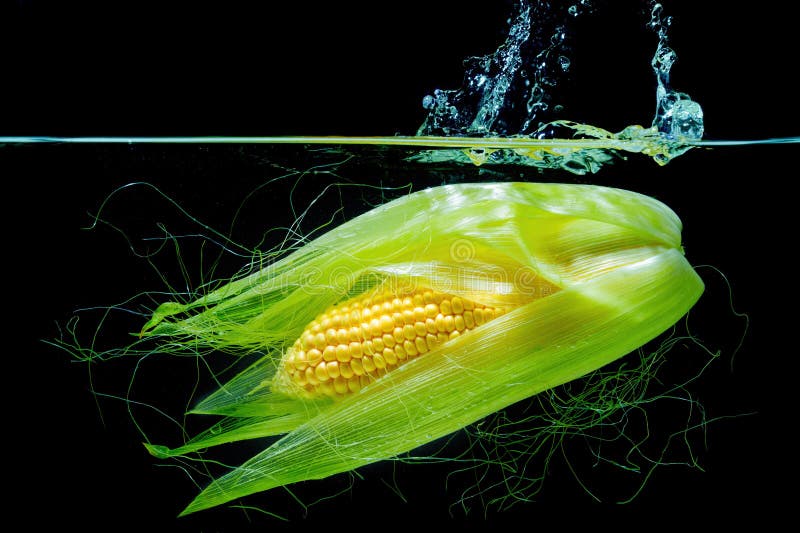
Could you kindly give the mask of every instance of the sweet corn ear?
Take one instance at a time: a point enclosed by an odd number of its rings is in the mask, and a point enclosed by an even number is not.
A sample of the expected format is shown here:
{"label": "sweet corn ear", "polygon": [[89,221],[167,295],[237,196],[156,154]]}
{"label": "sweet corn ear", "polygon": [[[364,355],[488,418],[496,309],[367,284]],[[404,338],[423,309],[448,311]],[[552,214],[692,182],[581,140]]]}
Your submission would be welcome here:
{"label": "sweet corn ear", "polygon": [[228,415],[217,426],[175,450],[150,445],[149,450],[160,457],[178,455],[221,443],[287,432],[282,438],[228,474],[212,482],[183,512],[188,513],[218,505],[248,494],[304,480],[317,479],[401,454],[459,429],[513,403],[589,373],[639,347],[673,325],[698,300],[704,285],[682,254],[680,220],[668,207],[653,199],[631,192],[595,186],[521,183],[487,183],[438,187],[412,194],[376,208],[340,226],[251,275],[233,281],[187,305],[171,303],[159,308],[145,328],[144,336],[167,338],[167,350],[183,342],[261,358],[203,401],[192,412]]}

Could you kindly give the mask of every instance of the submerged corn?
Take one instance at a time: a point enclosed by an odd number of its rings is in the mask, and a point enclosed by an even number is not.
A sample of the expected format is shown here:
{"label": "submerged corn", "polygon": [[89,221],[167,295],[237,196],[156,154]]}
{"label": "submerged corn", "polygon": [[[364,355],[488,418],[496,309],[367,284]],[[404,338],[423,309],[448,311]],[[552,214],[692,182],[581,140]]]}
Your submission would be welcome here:
{"label": "submerged corn", "polygon": [[208,485],[182,513],[188,514],[257,492],[305,480],[319,479],[404,453],[449,434],[507,406],[587,374],[642,346],[678,321],[700,297],[704,285],[683,255],[680,220],[669,208],[655,200],[629,191],[582,185],[519,183],[487,183],[443,186],[417,192],[375,208],[339,226],[262,269],[224,285],[188,304],[169,302],[158,308],[142,334],[164,341],[164,351],[203,346],[248,357],[262,355],[194,407],[191,412],[224,417],[208,429],[176,447],[148,444],[147,449],[159,458],[183,456],[221,444],[284,434],[256,455]]}
{"label": "submerged corn", "polygon": [[441,345],[490,321],[504,312],[502,308],[482,305],[471,300],[429,289],[422,288],[403,292],[381,291],[375,294],[358,297],[329,308],[308,325],[302,334],[286,352],[273,381],[272,390],[289,395],[309,398],[321,395],[341,397],[357,392],[371,382],[413,359],[435,351]]}

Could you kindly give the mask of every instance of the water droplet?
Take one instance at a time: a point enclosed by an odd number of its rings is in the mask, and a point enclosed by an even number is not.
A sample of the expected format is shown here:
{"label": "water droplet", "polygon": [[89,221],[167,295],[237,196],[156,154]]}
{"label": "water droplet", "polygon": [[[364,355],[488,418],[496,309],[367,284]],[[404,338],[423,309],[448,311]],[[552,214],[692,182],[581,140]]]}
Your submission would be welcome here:
{"label": "water droplet", "polygon": [[699,104],[691,100],[678,100],[671,109],[672,121],[670,131],[671,135],[677,138],[701,139],[704,131],[703,112]]}
{"label": "water droplet", "polygon": [[430,95],[426,95],[422,100],[422,107],[429,110],[434,108],[435,104],[435,100],[433,96]]}
{"label": "water droplet", "polygon": [[670,48],[666,46],[661,46],[658,50],[654,58],[654,66],[659,69],[663,71],[669,71],[677,56],[674,51]]}
{"label": "water droplet", "polygon": [[579,13],[578,8],[576,5],[571,5],[573,6],[569,6],[568,11],[569,14],[573,16],[578,16]]}
{"label": "water droplet", "polygon": [[535,102],[528,105],[528,113],[538,113],[546,111],[549,107],[547,103],[539,101],[540,102]]}
{"label": "water droplet", "polygon": [[571,62],[569,58],[563,55],[558,57],[558,63],[561,68],[561,69],[565,71],[569,69]]}

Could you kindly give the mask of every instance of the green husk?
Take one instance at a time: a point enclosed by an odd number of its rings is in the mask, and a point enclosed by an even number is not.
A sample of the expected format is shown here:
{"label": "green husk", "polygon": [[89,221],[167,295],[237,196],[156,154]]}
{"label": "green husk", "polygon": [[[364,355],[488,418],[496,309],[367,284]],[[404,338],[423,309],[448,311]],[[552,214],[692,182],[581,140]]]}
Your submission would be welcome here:
{"label": "green husk", "polygon": [[[579,377],[634,350],[674,324],[698,300],[704,286],[682,254],[679,219],[670,209],[653,199],[632,192],[587,185],[494,183],[445,186],[421,191],[376,208],[340,226],[251,275],[232,282],[188,305],[170,303],[156,311],[144,334],[176,343],[197,343],[237,353],[265,352],[260,359],[196,407],[193,412],[228,415],[219,425],[179,448],[147,447],[158,457],[179,455],[225,442],[288,432],[262,452],[209,485],[182,513],[190,513],[257,492],[303,480],[317,479],[401,454],[459,429],[513,403]],[[290,399],[269,391],[269,381],[285,346],[294,341],[306,325],[328,306],[386,283],[414,283],[490,305],[504,306],[511,311],[480,328],[398,368],[353,395],[339,401]]]}

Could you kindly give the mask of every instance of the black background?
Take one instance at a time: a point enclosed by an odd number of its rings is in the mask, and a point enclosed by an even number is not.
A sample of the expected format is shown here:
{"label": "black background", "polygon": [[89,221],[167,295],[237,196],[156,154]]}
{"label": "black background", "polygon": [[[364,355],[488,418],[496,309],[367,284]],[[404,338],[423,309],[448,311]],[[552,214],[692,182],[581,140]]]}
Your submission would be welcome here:
{"label": "black background", "polygon": [[[420,99],[434,89],[460,85],[462,58],[491,52],[503,38],[510,4],[485,1],[466,8],[463,2],[339,3],[272,5],[135,2],[16,2],[4,8],[0,21],[3,55],[0,91],[0,135],[412,135],[424,117]],[[122,409],[104,404],[105,426],[93,404],[86,371],[38,340],[50,337],[76,307],[107,304],[142,289],[141,271],[125,266],[133,261],[121,238],[79,230],[113,187],[141,179],[158,182],[183,201],[212,197],[205,210],[242,196],[220,160],[258,184],[260,168],[252,152],[234,147],[124,150],[99,147],[5,148],[0,148],[0,168],[6,206],[6,321],[5,380],[7,384],[5,437],[8,486],[16,498],[9,511],[33,525],[49,523],[92,530],[216,531],[261,530],[285,526],[255,514],[248,520],[237,510],[216,510],[181,520],[174,517],[195,491],[178,472],[154,466]],[[716,369],[696,393],[715,416],[755,411],[759,414],[713,425],[700,460],[706,472],[679,468],[658,470],[639,498],[630,505],[596,504],[572,481],[552,479],[538,502],[522,504],[490,521],[522,520],[525,528],[569,526],[590,519],[597,527],[636,528],[668,523],[720,525],[746,516],[769,522],[786,513],[795,480],[792,397],[796,348],[781,335],[795,297],[792,260],[786,254],[797,242],[790,204],[797,175],[796,148],[785,146],[694,151],[662,168],[645,159],[619,163],[581,181],[631,188],[666,201],[684,220],[687,252],[693,264],[713,264],[729,276],[738,308],[751,314],[752,324],[733,373]],[[738,7],[719,1],[665,3],[675,20],[671,33],[679,58],[672,81],[704,106],[707,137],[717,139],[762,138],[798,135],[796,90],[789,80],[797,50],[794,26],[798,11],[785,2],[764,2]],[[574,63],[580,95],[571,117],[615,130],[631,123],[649,123],[655,97],[648,61],[656,42],[642,29],[645,19],[641,2],[620,2],[585,29]],[[292,526],[381,528],[407,521],[422,525],[450,519],[440,469],[419,466],[404,472],[410,503],[404,504],[376,481],[311,510],[308,518],[297,517]],[[725,305],[724,286],[711,274],[708,293],[734,341],[720,342],[729,351],[739,333]],[[268,203],[264,226],[287,224],[288,213]],[[480,527],[488,525],[479,513],[454,519]],[[576,180],[571,176],[530,173],[525,179]],[[469,179],[491,179],[491,175],[465,169]],[[230,210],[208,215],[222,226]],[[144,225],[153,217],[146,207],[138,216]]]}

